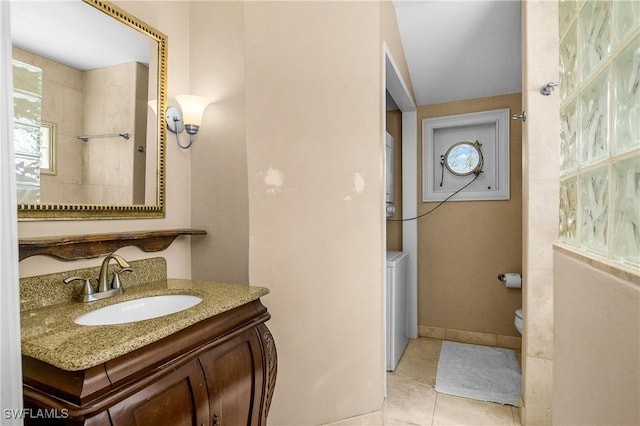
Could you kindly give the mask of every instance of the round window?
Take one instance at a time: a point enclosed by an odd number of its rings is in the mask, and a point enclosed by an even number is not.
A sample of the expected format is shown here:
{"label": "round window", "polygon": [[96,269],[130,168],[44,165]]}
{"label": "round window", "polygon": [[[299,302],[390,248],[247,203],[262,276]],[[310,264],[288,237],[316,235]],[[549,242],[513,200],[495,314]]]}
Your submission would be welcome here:
{"label": "round window", "polygon": [[482,171],[483,163],[483,156],[480,148],[481,144],[477,141],[476,142],[462,141],[454,144],[446,151],[444,158],[444,162],[447,169],[453,174],[459,176],[465,176],[474,173],[478,173]]}

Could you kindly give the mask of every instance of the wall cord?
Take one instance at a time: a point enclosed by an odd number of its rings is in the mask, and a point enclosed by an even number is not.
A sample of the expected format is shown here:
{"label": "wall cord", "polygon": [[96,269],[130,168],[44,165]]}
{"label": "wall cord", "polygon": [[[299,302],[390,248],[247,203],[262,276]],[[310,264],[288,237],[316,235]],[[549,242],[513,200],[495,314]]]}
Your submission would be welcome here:
{"label": "wall cord", "polygon": [[442,201],[430,210],[422,214],[415,217],[403,219],[387,219],[387,222],[402,222],[420,219],[421,218],[433,212],[454,196],[469,186],[477,180],[480,175],[481,171],[475,173],[476,176],[469,182],[457,190]]}

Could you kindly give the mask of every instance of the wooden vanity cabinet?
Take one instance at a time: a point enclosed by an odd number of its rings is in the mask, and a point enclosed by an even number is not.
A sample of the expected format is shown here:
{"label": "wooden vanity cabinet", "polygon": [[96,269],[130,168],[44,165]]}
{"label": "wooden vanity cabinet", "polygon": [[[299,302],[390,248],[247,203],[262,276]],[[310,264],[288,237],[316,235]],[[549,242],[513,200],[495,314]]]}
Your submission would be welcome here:
{"label": "wooden vanity cabinet", "polygon": [[158,425],[163,424],[181,426],[210,424],[209,419],[209,407],[206,387],[201,368],[197,359],[152,382],[146,387],[124,399],[108,409],[110,424],[126,426],[143,425]]}
{"label": "wooden vanity cabinet", "polygon": [[[209,397],[209,407],[213,425],[239,425],[250,424],[251,418],[260,418],[260,404],[252,402],[257,396],[253,388],[262,387],[263,368],[261,364],[254,354],[254,348],[259,345],[256,334],[246,333],[235,338],[225,345],[212,350],[202,355],[200,361],[203,369]],[[254,383],[257,378],[259,383]]]}
{"label": "wooden vanity cabinet", "polygon": [[[23,357],[24,399],[26,408],[56,409],[70,416],[56,421],[62,424],[130,426],[137,425],[179,425],[209,426],[265,425],[274,385],[277,366],[276,351],[272,336],[264,323],[270,316],[261,302],[257,300],[205,320],[152,344],[88,370],[77,372],[65,371],[31,358]],[[33,419],[26,418],[24,424],[39,424]]]}

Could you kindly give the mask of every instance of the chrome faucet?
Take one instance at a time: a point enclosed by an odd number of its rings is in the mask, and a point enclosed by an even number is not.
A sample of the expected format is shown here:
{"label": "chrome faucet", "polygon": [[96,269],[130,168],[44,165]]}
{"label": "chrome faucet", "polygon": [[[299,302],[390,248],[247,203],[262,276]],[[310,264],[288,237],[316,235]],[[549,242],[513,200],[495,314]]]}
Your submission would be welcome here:
{"label": "chrome faucet", "polygon": [[[103,260],[99,274],[98,283],[98,293],[109,291],[116,288],[121,288],[119,273],[124,272],[132,272],[133,270],[125,259],[115,253],[111,253]],[[108,268],[109,264],[112,259],[114,259],[122,269],[114,272],[114,276],[110,285],[108,282]]]}
{"label": "chrome faucet", "polygon": [[[97,288],[95,290],[91,284],[91,280],[87,278],[73,277],[66,278],[64,281],[65,284],[78,280],[84,281],[84,285],[80,297],[80,302],[89,302],[108,298],[123,293],[122,285],[119,274],[123,272],[133,272],[133,270],[127,261],[118,254],[110,253],[103,261],[100,269]],[[108,281],[108,271],[109,265],[112,259],[117,262],[121,269],[113,272],[113,277],[110,284]]]}

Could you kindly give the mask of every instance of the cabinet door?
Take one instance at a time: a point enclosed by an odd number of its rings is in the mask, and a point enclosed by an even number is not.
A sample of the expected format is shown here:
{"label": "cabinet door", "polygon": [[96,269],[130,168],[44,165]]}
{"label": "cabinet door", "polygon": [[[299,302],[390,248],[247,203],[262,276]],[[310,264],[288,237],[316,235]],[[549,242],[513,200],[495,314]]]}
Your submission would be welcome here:
{"label": "cabinet door", "polygon": [[211,424],[215,426],[226,426],[257,425],[262,423],[260,409],[263,379],[262,368],[262,360],[259,341],[254,328],[236,337],[217,348],[200,356],[201,363],[204,371],[210,400],[210,406]]}
{"label": "cabinet door", "polygon": [[206,386],[200,365],[197,359],[168,374],[110,408],[109,412],[113,425],[132,426],[136,425],[145,426],[149,425],[194,426],[207,425],[209,417],[209,409]]}

